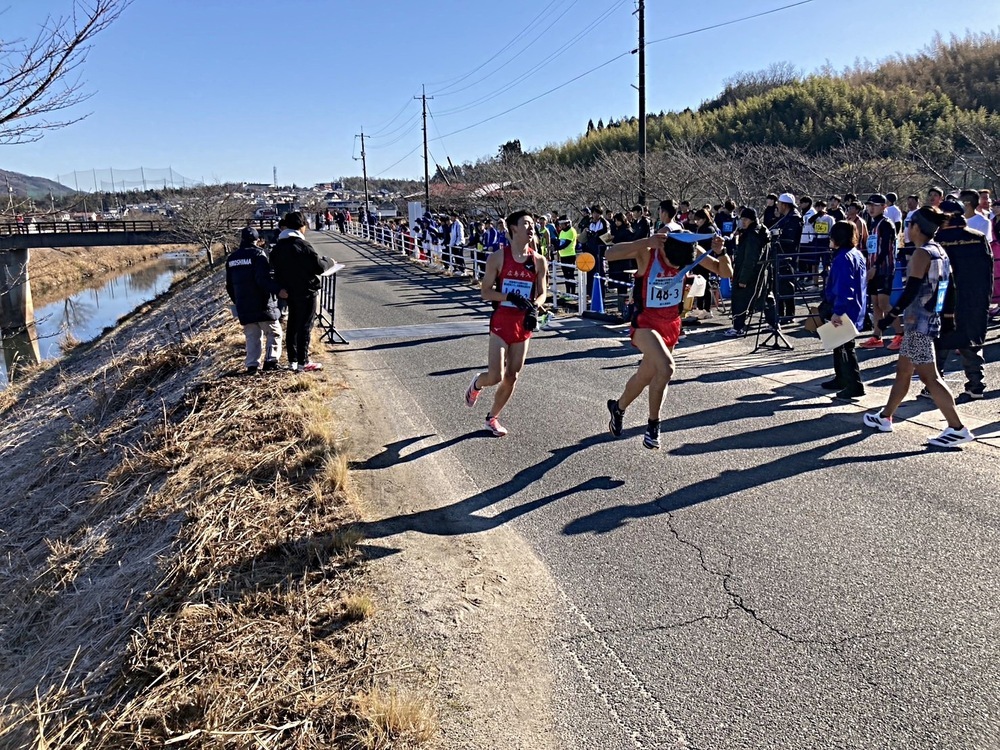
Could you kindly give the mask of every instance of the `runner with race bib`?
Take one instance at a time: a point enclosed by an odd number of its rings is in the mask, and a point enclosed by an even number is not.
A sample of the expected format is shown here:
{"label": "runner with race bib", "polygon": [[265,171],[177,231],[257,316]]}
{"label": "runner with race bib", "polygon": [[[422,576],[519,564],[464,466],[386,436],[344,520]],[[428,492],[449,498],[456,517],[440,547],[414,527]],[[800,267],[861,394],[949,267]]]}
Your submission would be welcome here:
{"label": "runner with race bib", "polygon": [[538,324],[538,307],[547,297],[546,260],[536,249],[535,223],[530,211],[513,212],[506,221],[510,242],[491,254],[487,260],[481,287],[482,298],[495,306],[490,321],[488,371],[474,376],[466,391],[465,400],[467,407],[474,407],[483,388],[499,384],[490,412],[486,415],[485,428],[499,438],[509,432],[498,421],[499,414],[512,395],[518,376],[524,365],[530,337]]}
{"label": "runner with race bib", "polygon": [[608,249],[605,257],[610,261],[634,259],[637,265],[634,290],[635,312],[632,319],[631,340],[643,355],[638,370],[628,381],[621,397],[606,402],[610,414],[609,431],[616,437],[622,435],[625,409],[648,387],[649,391],[649,417],[643,443],[649,449],[659,449],[659,418],[661,405],[674,370],[673,350],[681,332],[680,308],[683,298],[685,276],[698,264],[722,278],[732,278],[732,263],[725,251],[723,237],[717,236],[713,239],[711,251],[696,259],[697,242],[703,235],[661,233],[648,238],[615,245]]}

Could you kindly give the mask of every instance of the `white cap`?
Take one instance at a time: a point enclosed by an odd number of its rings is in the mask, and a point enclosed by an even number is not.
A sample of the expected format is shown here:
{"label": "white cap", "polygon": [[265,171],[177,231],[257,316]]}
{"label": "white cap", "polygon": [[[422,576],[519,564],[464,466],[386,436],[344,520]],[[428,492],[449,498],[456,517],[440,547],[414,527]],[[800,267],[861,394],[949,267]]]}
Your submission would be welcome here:
{"label": "white cap", "polygon": [[787,193],[782,193],[778,199],[778,202],[785,203],[792,205],[798,205],[794,195],[786,192]]}

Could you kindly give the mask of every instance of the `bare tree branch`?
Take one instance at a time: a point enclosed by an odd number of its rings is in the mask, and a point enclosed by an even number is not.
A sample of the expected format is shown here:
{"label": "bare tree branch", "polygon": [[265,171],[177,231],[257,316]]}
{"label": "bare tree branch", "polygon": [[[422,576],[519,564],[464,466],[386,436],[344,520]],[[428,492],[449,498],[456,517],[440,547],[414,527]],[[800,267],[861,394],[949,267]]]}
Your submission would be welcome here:
{"label": "bare tree branch", "polygon": [[16,144],[37,141],[46,131],[63,128],[82,119],[85,115],[68,119],[49,120],[47,115],[65,110],[86,101],[91,95],[84,92],[82,80],[74,74],[85,61],[92,39],[113,23],[133,0],[74,0],[69,17],[48,17],[33,40],[0,41],[0,144]]}

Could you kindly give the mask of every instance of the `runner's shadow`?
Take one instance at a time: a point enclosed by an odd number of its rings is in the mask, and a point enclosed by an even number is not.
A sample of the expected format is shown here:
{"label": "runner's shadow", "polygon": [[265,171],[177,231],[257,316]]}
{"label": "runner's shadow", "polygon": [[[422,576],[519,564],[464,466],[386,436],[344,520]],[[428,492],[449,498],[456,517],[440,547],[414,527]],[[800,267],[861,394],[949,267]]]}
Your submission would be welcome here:
{"label": "runner's shadow", "polygon": [[489,434],[483,430],[476,430],[455,437],[443,442],[430,445],[410,453],[403,455],[403,451],[408,447],[435,436],[431,434],[398,440],[383,447],[381,452],[361,462],[351,462],[350,466],[351,470],[382,470],[395,465],[412,462],[470,439],[486,438]]}
{"label": "runner's shadow", "polygon": [[[739,493],[823,469],[899,459],[911,456],[924,455],[924,449],[907,452],[834,458],[828,456],[865,440],[870,434],[857,431],[799,453],[793,457],[785,456],[747,470],[722,470],[714,480],[700,480],[647,503],[636,505],[620,505],[600,510],[577,519],[566,525],[562,532],[567,535],[608,533],[626,525],[631,521],[668,514],[674,511],[727,497],[738,499]],[[819,435],[808,434],[809,439],[827,438],[835,423],[830,420]],[[768,430],[752,433],[759,437],[762,444],[767,444]],[[724,450],[723,445],[715,445],[713,452]]]}
{"label": "runner's shadow", "polygon": [[509,499],[542,479],[567,459],[578,454],[583,450],[603,444],[612,439],[607,433],[586,438],[574,444],[551,450],[548,456],[537,463],[522,469],[509,480],[451,505],[395,516],[378,521],[358,523],[353,526],[365,539],[377,539],[412,531],[441,536],[448,536],[492,530],[514,519],[558,500],[585,492],[610,490],[622,486],[623,482],[604,476],[591,478],[574,486],[507,509],[493,516],[482,516],[480,512],[493,505]]}

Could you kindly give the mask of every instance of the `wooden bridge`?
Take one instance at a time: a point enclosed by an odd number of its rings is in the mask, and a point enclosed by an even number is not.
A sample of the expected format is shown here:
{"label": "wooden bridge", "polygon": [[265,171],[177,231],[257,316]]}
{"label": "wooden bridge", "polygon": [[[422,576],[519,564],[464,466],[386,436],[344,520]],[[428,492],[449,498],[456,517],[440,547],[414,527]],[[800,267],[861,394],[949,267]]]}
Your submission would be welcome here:
{"label": "wooden bridge", "polygon": [[[186,242],[178,224],[169,220],[110,220],[106,221],[61,221],[25,223],[15,222],[0,223],[0,251],[66,247],[102,247],[128,245],[181,244]],[[265,219],[249,222],[267,239],[274,239],[278,232],[277,219]],[[228,224],[234,238],[248,222],[230,221]]]}

